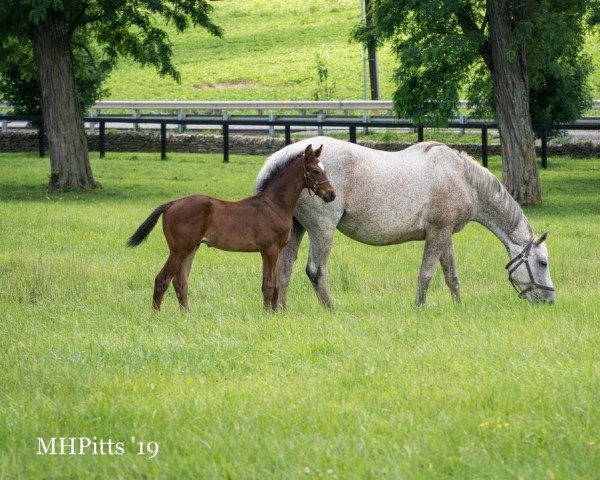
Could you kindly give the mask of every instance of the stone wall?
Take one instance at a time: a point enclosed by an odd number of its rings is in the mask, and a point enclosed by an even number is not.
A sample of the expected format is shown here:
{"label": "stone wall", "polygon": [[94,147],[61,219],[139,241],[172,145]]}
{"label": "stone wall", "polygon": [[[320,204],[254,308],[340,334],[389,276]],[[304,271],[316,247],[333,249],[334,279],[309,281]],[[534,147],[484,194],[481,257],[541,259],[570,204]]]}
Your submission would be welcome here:
{"label": "stone wall", "polygon": [[[160,133],[148,132],[120,131],[106,133],[106,152],[160,152]],[[221,135],[199,134],[181,134],[169,133],[167,139],[167,153],[179,152],[196,153],[210,153],[221,154],[223,150],[223,141]],[[230,135],[230,153],[244,155],[259,155],[266,156],[284,147],[284,139],[265,136]],[[0,132],[0,152],[29,152],[38,150],[38,140],[36,131],[19,130],[19,131]],[[583,143],[555,144],[548,144],[548,156],[595,157],[600,157],[600,145],[589,142]],[[405,148],[411,144],[405,143],[370,141],[358,141],[362,145],[388,151],[396,151]],[[481,146],[473,144],[454,144],[450,146],[478,157],[481,157]],[[88,144],[91,151],[99,151],[99,134],[88,135]],[[500,155],[500,145],[488,145],[489,155]],[[541,148],[537,146],[538,156]]]}

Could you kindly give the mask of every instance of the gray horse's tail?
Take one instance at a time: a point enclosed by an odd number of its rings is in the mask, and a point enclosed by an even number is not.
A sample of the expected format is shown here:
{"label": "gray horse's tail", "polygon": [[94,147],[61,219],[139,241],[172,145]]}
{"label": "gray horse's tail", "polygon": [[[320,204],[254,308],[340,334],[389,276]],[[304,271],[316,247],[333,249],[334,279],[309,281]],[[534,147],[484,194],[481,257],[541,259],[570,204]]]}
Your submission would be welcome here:
{"label": "gray horse's tail", "polygon": [[161,205],[154,210],[150,215],[138,228],[135,232],[129,239],[127,242],[127,247],[132,248],[142,243],[148,236],[152,230],[155,226],[160,216],[169,208],[173,205],[174,201],[172,201]]}

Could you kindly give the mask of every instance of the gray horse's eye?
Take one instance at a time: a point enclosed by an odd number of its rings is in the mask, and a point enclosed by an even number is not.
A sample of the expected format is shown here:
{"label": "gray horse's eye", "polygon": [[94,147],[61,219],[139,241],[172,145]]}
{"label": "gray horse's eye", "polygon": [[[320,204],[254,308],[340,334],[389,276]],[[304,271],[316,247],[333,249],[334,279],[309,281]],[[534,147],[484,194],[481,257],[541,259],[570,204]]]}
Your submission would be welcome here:
{"label": "gray horse's eye", "polygon": [[538,261],[539,265],[545,268],[549,265],[548,264],[547,261],[543,260]]}

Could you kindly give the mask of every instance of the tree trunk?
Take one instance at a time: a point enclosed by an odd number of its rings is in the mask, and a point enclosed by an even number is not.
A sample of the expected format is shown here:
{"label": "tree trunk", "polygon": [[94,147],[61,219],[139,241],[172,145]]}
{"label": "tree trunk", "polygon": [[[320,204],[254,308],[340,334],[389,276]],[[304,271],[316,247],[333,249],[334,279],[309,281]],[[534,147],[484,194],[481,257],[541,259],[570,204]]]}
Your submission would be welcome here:
{"label": "tree trunk", "polygon": [[76,190],[95,188],[100,186],[93,178],[89,160],[87,143],[75,80],[69,34],[64,17],[61,13],[48,13],[46,20],[42,23],[32,26],[32,42],[41,96],[41,105],[45,129],[49,145],[51,173],[48,185],[48,191],[55,192],[69,189]]}
{"label": "tree trunk", "polygon": [[510,0],[487,0],[487,8],[492,49],[493,67],[492,73],[497,121],[501,142],[501,151],[503,162],[503,179],[506,187],[516,201],[523,205],[537,205],[542,203],[539,173],[536,164],[535,144],[529,109],[529,89],[525,55],[523,47],[515,44],[512,19],[521,14]]}

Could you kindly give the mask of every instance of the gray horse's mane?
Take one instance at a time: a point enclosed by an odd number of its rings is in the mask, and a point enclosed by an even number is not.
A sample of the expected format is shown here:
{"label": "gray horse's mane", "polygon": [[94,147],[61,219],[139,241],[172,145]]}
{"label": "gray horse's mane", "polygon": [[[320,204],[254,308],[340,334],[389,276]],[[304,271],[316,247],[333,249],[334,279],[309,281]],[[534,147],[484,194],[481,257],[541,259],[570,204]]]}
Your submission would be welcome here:
{"label": "gray horse's mane", "polygon": [[290,148],[283,151],[275,152],[266,160],[257,177],[255,184],[255,193],[259,193],[263,191],[270,182],[270,181],[276,177],[303,151],[302,148]]}
{"label": "gray horse's mane", "polygon": [[482,203],[487,203],[505,217],[504,219],[508,226],[513,229],[517,228],[524,216],[523,212],[518,204],[500,182],[497,177],[488,170],[480,165],[470,156],[465,152],[454,151],[463,162],[464,172],[466,180],[477,190],[479,198]]}

